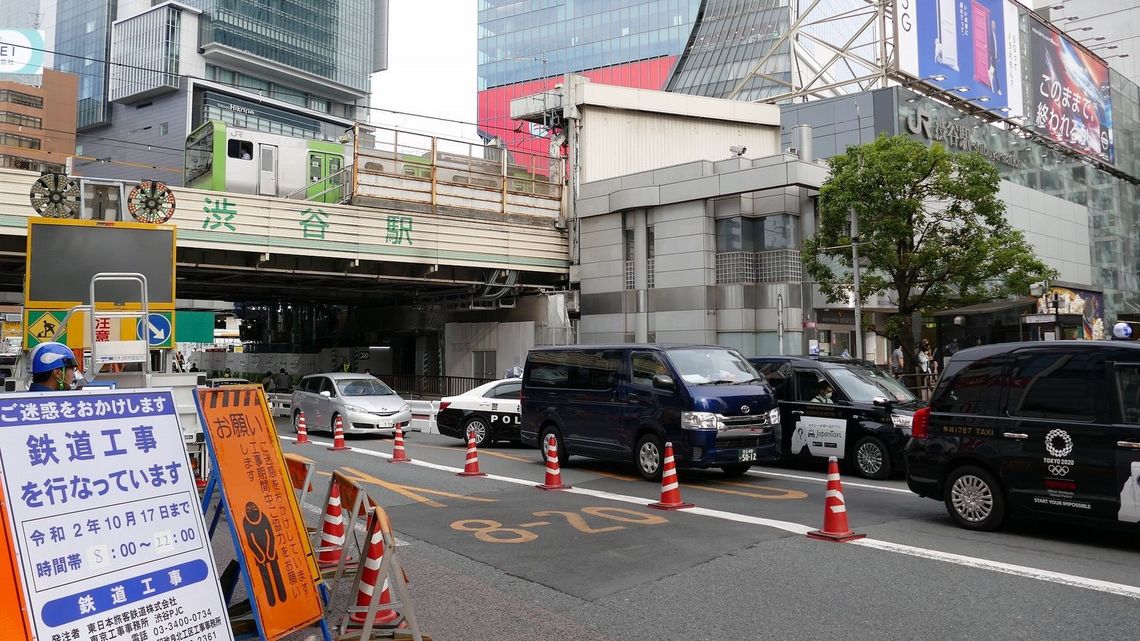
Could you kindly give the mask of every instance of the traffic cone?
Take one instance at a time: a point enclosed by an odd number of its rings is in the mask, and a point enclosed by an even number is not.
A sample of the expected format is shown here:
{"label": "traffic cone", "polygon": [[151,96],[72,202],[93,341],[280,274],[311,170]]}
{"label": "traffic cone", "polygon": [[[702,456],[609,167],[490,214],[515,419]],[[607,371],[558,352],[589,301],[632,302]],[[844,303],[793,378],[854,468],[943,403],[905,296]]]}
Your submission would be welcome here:
{"label": "traffic cone", "polygon": [[666,510],[674,510],[693,507],[693,504],[682,501],[671,442],[665,444],[665,452],[663,465],[661,497],[659,502],[648,504],[650,508]]}
{"label": "traffic cone", "polygon": [[[362,570],[361,579],[356,601],[356,611],[351,613],[350,620],[357,624],[364,624],[367,619],[367,613],[379,576],[379,569],[381,565],[384,553],[383,536],[381,529],[378,525],[372,533]],[[378,609],[373,620],[373,625],[385,625],[393,622],[399,617],[398,613],[391,609]],[[383,577],[382,590],[378,605],[383,606],[391,603],[388,577]]]}
{"label": "traffic cone", "polygon": [[299,414],[297,424],[297,435],[296,444],[300,445],[303,444],[309,444],[312,442],[308,439],[306,422],[303,411],[299,411]]}
{"label": "traffic cone", "polygon": [[353,448],[346,445],[345,442],[342,419],[340,415],[337,414],[334,426],[334,441],[333,445],[327,449],[335,451],[348,450]]}
{"label": "traffic cone", "polygon": [[405,449],[402,429],[398,424],[395,431],[393,455],[389,462],[394,463],[409,462],[410,460],[407,456]]}
{"label": "traffic cone", "polygon": [[865,537],[865,534],[856,534],[849,528],[838,466],[837,458],[833,456],[828,459],[828,481],[826,491],[824,523],[823,529],[806,533],[809,538],[839,542],[844,542]]}
{"label": "traffic cone", "polygon": [[475,434],[474,430],[468,430],[468,443],[466,455],[465,467],[463,471],[457,474],[459,476],[486,476],[486,474],[481,472],[479,468],[477,453],[477,449],[475,441]]}
{"label": "traffic cone", "polygon": [[322,518],[323,523],[318,554],[318,564],[323,569],[334,567],[339,563],[346,537],[345,530],[345,524],[338,483],[334,480],[331,485],[328,504]]}
{"label": "traffic cone", "polygon": [[544,490],[558,490],[571,488],[570,485],[562,483],[561,479],[556,441],[555,435],[550,434],[547,439],[545,456],[546,466],[545,483],[536,485],[537,488]]}

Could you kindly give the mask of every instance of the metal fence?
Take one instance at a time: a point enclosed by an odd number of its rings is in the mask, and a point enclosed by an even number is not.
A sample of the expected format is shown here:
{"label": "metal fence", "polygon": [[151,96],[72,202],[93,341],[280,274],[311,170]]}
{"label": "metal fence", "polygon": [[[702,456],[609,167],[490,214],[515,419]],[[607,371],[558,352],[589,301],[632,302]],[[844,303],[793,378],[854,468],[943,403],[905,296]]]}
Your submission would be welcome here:
{"label": "metal fence", "polygon": [[399,375],[383,375],[378,377],[405,399],[438,398],[457,395],[495,379],[476,377],[430,376],[407,374]]}
{"label": "metal fence", "polygon": [[918,373],[914,374],[903,374],[897,376],[898,380],[921,400],[926,401],[930,399],[931,393],[937,384],[939,376],[935,374],[929,374]]}

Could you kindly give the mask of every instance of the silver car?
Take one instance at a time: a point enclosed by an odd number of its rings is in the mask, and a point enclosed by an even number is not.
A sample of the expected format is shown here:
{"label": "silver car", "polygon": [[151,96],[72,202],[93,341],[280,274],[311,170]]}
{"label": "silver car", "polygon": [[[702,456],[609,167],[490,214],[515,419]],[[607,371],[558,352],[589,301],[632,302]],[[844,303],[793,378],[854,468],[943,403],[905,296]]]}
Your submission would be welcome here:
{"label": "silver car", "polygon": [[292,396],[293,424],[295,431],[303,411],[307,430],[333,432],[337,417],[341,418],[344,434],[392,434],[398,424],[403,430],[408,427],[411,417],[410,407],[404,400],[380,380],[370,375],[349,373],[325,373],[306,376],[295,386]]}

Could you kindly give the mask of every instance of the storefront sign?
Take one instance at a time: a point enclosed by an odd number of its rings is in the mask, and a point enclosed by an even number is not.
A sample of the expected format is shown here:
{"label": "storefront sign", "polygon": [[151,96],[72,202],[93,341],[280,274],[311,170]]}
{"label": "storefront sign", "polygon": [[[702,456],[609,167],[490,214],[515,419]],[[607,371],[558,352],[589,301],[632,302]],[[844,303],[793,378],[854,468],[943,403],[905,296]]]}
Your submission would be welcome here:
{"label": "storefront sign", "polygon": [[61,639],[92,641],[114,638],[183,639],[233,639],[171,390],[128,390],[15,395],[0,400],[0,458],[12,537],[20,554],[20,572],[35,636],[41,640]]}
{"label": "storefront sign", "polygon": [[912,113],[905,116],[903,123],[906,133],[920,136],[925,139],[945,144],[948,149],[962,151],[974,151],[993,162],[1003,164],[1015,169],[1021,168],[1022,163],[1019,157],[1013,153],[996,150],[984,141],[972,139],[973,125],[961,124],[951,119],[941,118],[917,109]]}

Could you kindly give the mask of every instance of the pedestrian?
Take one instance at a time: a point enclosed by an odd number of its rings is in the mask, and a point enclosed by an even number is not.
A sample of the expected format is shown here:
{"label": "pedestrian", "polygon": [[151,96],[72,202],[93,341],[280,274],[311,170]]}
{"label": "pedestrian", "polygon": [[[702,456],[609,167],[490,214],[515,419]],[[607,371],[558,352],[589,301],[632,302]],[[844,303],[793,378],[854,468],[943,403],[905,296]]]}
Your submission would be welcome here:
{"label": "pedestrian", "polygon": [[290,375],[287,373],[285,368],[281,368],[278,374],[274,378],[274,386],[277,392],[287,392],[291,390],[292,384]]}
{"label": "pedestrian", "polygon": [[30,353],[31,371],[33,375],[29,391],[38,392],[64,391],[73,389],[75,374],[77,364],[73,352],[66,346],[57,342],[44,342],[36,346]]}
{"label": "pedestrian", "polygon": [[197,368],[196,363],[192,362],[190,367],[189,372],[195,373],[199,372],[199,369]]}
{"label": "pedestrian", "polygon": [[232,373],[230,368],[226,367],[223,372],[223,378],[228,378],[232,377]]}
{"label": "pedestrian", "polygon": [[891,374],[896,378],[901,378],[904,371],[904,353],[901,344],[896,342],[895,347],[889,359],[889,363]]}
{"label": "pedestrian", "polygon": [[947,357],[953,357],[960,349],[956,338],[952,338],[946,346],[945,351]]}
{"label": "pedestrian", "polygon": [[261,384],[266,392],[270,392],[274,384],[274,377],[271,371],[267,370],[265,374],[261,380]]}

